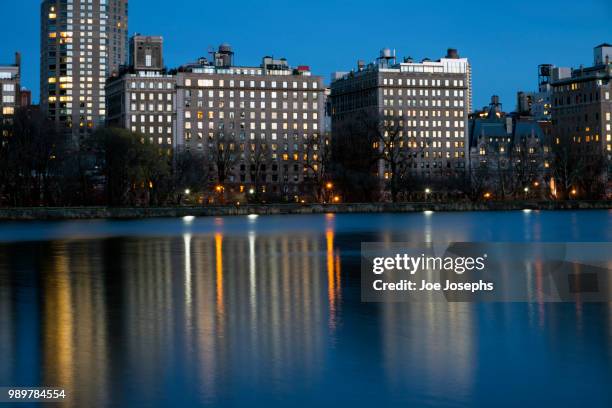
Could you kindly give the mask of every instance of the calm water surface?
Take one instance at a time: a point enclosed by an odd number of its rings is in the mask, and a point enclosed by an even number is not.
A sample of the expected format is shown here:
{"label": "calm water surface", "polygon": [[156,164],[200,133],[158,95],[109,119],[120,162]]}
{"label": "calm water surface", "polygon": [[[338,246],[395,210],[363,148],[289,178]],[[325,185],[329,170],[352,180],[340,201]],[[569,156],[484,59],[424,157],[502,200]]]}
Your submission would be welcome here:
{"label": "calm water surface", "polygon": [[61,407],[162,407],[203,406],[226,407],[398,406],[455,407],[571,406],[612,407],[612,304],[361,304],[360,297],[359,253],[361,241],[550,241],[612,242],[612,211],[570,212],[437,213],[433,214],[248,217],[127,221],[88,221],[45,223],[4,223],[0,225],[0,386],[62,386],[73,394]]}

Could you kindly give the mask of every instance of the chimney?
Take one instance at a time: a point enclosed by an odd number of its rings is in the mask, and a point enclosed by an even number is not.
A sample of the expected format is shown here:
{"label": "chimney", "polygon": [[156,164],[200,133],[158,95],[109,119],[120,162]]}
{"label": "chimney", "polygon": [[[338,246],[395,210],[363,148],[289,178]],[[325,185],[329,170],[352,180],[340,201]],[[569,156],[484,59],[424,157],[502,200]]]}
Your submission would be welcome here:
{"label": "chimney", "polygon": [[19,67],[21,66],[21,54],[18,52],[16,52],[15,55],[15,65]]}

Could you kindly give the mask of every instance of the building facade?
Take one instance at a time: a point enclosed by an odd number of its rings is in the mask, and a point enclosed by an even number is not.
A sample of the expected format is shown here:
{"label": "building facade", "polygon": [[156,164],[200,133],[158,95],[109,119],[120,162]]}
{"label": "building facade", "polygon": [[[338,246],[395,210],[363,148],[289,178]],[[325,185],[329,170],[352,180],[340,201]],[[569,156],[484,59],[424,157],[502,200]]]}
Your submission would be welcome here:
{"label": "building facade", "polygon": [[[347,73],[334,74],[331,86],[331,112],[333,133],[339,132],[343,128],[360,120],[364,113],[379,116],[381,123],[399,125],[399,144],[411,151],[412,159],[409,164],[411,176],[426,179],[438,179],[465,172],[468,160],[468,115],[472,105],[471,72],[469,61],[459,56],[456,50],[449,49],[446,57],[436,61],[426,59],[418,63],[407,57],[398,64],[394,52],[384,49],[375,63],[367,65],[359,60],[357,70]],[[381,161],[377,172],[380,179],[391,179],[389,164]]]}
{"label": "building facade", "polygon": [[537,120],[541,120],[550,121],[552,116],[552,99],[553,95],[551,82],[560,80],[571,76],[571,68],[559,67],[549,64],[543,64],[538,67],[538,91],[534,92],[526,92],[522,91],[517,94],[517,113],[523,116],[530,116]]}
{"label": "building facade", "polygon": [[550,196],[550,122],[538,120],[530,116],[523,116],[517,113],[504,113],[498,96],[493,96],[489,107],[470,115],[469,131],[470,145],[470,182],[477,193],[487,199],[526,198],[542,198]]}
{"label": "building facade", "polygon": [[586,68],[573,69],[569,77],[552,82],[553,94],[552,125],[554,144],[560,146],[567,145],[571,147],[571,163],[574,168],[574,180],[567,180],[576,195],[594,193],[589,190],[601,183],[609,195],[612,189],[611,182],[612,142],[612,45],[603,44],[594,48],[594,66]]}
{"label": "building facade", "polygon": [[176,93],[175,88],[176,80],[175,76],[166,74],[163,64],[163,41],[162,37],[136,35],[130,39],[130,65],[124,68],[120,73],[109,78],[106,85],[107,116],[106,121],[109,126],[121,127],[140,134],[145,137],[151,142],[168,149],[175,149],[176,121]]}
{"label": "building facade", "polygon": [[[11,122],[16,109],[20,106],[20,80],[21,58],[19,53],[16,53],[14,63],[9,65],[0,65],[0,124],[4,129],[4,125],[9,125]],[[5,128],[2,132],[6,132]]]}
{"label": "building facade", "polygon": [[202,57],[198,62],[181,67],[176,74],[177,98],[177,148],[181,151],[188,151],[205,157],[209,182],[218,184],[218,189],[229,189],[228,193],[272,196],[276,199],[300,201],[308,194],[319,170],[320,153],[324,126],[324,88],[322,78],[311,74],[308,66],[290,67],[285,59],[264,58],[259,66],[238,66],[233,63],[234,53],[229,45],[223,44],[212,55],[211,62]]}
{"label": "building facade", "polygon": [[126,64],[128,49],[128,0],[43,0],[41,4],[41,108],[57,125],[59,130],[71,136],[77,145],[98,126],[104,123],[106,115],[105,92],[106,79],[113,73],[118,72],[121,66]]}

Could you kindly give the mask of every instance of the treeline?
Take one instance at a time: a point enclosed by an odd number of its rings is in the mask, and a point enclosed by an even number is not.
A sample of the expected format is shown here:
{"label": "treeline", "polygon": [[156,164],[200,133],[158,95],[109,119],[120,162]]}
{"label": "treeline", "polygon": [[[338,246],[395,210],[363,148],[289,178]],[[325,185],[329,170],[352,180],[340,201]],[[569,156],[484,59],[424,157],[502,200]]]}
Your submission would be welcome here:
{"label": "treeline", "polygon": [[56,131],[54,126],[39,110],[30,108],[16,111],[11,124],[5,124],[2,128],[2,137],[0,145],[0,206],[82,206],[101,205],[122,206],[176,205],[182,203],[184,191],[192,186],[206,183],[202,178],[203,159],[185,153],[174,159],[169,149],[161,149],[143,137],[123,129],[111,128],[100,129],[79,146]]}

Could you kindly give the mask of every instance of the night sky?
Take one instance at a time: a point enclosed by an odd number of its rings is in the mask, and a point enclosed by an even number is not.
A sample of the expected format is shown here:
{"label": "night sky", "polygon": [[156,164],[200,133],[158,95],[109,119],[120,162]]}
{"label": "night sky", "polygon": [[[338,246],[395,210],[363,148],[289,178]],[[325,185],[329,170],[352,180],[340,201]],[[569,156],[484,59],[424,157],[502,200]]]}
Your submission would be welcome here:
{"label": "night sky", "polygon": [[[425,58],[437,59],[444,56],[447,48],[458,48],[461,56],[470,58],[473,69],[474,107],[487,105],[491,94],[500,94],[505,111],[514,109],[516,90],[531,90],[537,88],[537,64],[544,63],[575,67],[592,65],[592,48],[603,42],[612,42],[612,1],[597,0],[541,2],[518,0],[512,2],[448,0],[417,2],[402,0],[365,1],[361,0],[257,1],[235,0],[212,1],[194,0],[130,0],[130,32],[164,36],[166,65],[173,67],[206,55],[210,47],[226,42],[232,44],[236,53],[236,64],[257,66],[264,55],[288,58],[290,65],[308,65],[328,82],[332,71],[346,71],[355,67],[357,59],[374,60],[382,47],[395,48],[399,57],[410,56],[418,60]],[[12,62],[14,50],[22,51],[24,68],[23,86],[33,90],[35,101],[39,93],[39,0],[3,0],[2,4],[0,62]]]}

